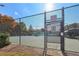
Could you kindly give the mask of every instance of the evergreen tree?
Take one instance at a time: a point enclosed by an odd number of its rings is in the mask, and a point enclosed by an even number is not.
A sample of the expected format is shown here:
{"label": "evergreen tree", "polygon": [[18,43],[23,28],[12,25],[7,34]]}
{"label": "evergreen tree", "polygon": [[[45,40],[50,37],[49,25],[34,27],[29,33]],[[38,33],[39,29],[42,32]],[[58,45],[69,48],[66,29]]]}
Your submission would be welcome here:
{"label": "evergreen tree", "polygon": [[33,33],[33,28],[31,24],[29,27],[28,34],[28,35],[32,35]]}

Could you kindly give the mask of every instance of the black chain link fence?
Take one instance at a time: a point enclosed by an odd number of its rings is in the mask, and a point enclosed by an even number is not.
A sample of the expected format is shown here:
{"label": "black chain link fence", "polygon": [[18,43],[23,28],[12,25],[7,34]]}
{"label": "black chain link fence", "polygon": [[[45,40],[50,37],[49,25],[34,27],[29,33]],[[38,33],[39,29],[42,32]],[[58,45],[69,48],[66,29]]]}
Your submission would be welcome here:
{"label": "black chain link fence", "polygon": [[[14,21],[15,25],[12,27],[8,26],[8,23],[7,26],[5,22],[5,24],[2,24],[0,25],[0,29],[1,33],[3,31],[8,31],[10,34],[10,42],[14,44],[24,45],[37,48],[43,48],[41,49],[45,51],[42,52],[46,52],[44,54],[46,55],[47,50],[50,49],[62,50],[63,53],[65,51],[66,52],[70,51],[79,52],[79,45],[78,47],[79,43],[79,5],[76,5],[68,7],[55,10],[48,12],[41,13],[33,15],[20,18],[19,18]],[[5,28],[4,26],[5,25]]]}

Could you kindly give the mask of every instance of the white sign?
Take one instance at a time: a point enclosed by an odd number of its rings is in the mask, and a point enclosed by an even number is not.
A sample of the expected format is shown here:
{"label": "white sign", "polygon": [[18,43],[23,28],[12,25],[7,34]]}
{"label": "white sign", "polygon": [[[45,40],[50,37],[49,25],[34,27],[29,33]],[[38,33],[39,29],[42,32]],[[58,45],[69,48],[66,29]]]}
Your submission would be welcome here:
{"label": "white sign", "polygon": [[57,17],[58,16],[55,15],[51,16],[51,23],[55,23],[56,19],[57,21]]}
{"label": "white sign", "polygon": [[51,31],[51,25],[48,25],[47,27],[47,31]]}

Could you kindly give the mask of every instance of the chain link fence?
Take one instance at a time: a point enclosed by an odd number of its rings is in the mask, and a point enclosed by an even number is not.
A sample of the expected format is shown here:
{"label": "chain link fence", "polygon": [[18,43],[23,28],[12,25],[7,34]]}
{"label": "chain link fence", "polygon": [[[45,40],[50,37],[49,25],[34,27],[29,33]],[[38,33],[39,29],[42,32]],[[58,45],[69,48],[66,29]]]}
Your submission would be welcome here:
{"label": "chain link fence", "polygon": [[[62,13],[62,9],[60,9],[58,10],[49,12],[37,14],[36,15],[28,16],[21,18],[17,19],[17,21],[16,21],[18,25],[17,26],[15,30],[11,32],[13,32],[13,33],[10,38],[10,41],[15,44],[25,45],[28,46],[38,48],[40,48],[45,49],[43,48],[49,49],[53,49],[60,50],[60,33],[61,27]],[[46,39],[47,42],[45,42]],[[47,47],[44,46],[48,45],[47,46]],[[46,18],[45,16],[46,14]]]}
{"label": "chain link fence", "polygon": [[[48,49],[52,49],[59,50],[67,52],[69,51],[70,52],[79,52],[79,46],[78,48],[79,42],[78,43],[79,39],[79,5],[73,5],[75,6],[71,6],[69,7],[63,8],[56,10],[55,10],[48,12],[41,13],[33,15],[20,18],[19,18],[14,21],[15,25],[12,26],[14,27],[9,27],[9,26],[5,24],[0,25],[0,31],[4,31],[9,29],[10,31],[9,30],[10,36],[10,41],[13,45],[14,44],[24,45],[37,48],[41,48],[43,53],[44,52],[45,52],[44,54],[46,55]],[[5,27],[3,26],[5,25]]]}
{"label": "chain link fence", "polygon": [[[65,51],[67,51],[72,54],[69,55],[73,54],[74,55],[79,55],[79,5],[75,5],[64,9],[64,11],[65,17],[64,15],[65,23],[64,27],[65,37],[64,35],[65,41]],[[78,53],[75,53],[76,52]]]}

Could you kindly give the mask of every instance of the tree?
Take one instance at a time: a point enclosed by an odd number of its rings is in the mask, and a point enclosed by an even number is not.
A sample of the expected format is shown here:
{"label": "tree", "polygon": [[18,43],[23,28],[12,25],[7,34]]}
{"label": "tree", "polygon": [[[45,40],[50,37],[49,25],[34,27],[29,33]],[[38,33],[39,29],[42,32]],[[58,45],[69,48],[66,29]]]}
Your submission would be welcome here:
{"label": "tree", "polygon": [[65,30],[74,29],[79,28],[79,23],[73,23],[65,26]]}
{"label": "tree", "polygon": [[79,35],[79,23],[73,23],[65,26],[66,30],[69,30],[66,32],[66,36],[67,35],[71,38],[76,38],[74,37]]}
{"label": "tree", "polygon": [[33,28],[31,24],[29,27],[28,34],[28,35],[32,35],[33,33]]}
{"label": "tree", "polygon": [[29,27],[29,31],[33,31],[33,28],[31,24]]}
{"label": "tree", "polygon": [[0,32],[8,32],[9,33],[11,29],[11,26],[9,24],[5,23],[4,24],[0,24]]}
{"label": "tree", "polygon": [[72,25],[71,23],[72,28],[77,28],[78,26],[77,27],[78,24],[77,23],[73,23]]}
{"label": "tree", "polygon": [[27,28],[25,23],[24,22],[20,22],[19,25],[21,29],[22,33],[23,32],[27,31]]}
{"label": "tree", "polygon": [[0,31],[5,32],[10,32],[11,31],[11,27],[12,29],[16,23],[12,17],[5,15],[0,14],[0,29],[1,27]]}
{"label": "tree", "polygon": [[27,29],[26,24],[24,22],[20,22],[18,23],[17,23],[16,27],[14,29],[15,34],[14,35],[18,34],[16,35],[18,35],[22,34],[20,35],[26,35]]}
{"label": "tree", "polygon": [[16,27],[17,26],[17,22],[15,22],[15,19],[14,19],[10,16],[0,14],[0,32],[6,32],[10,34],[11,34]]}

